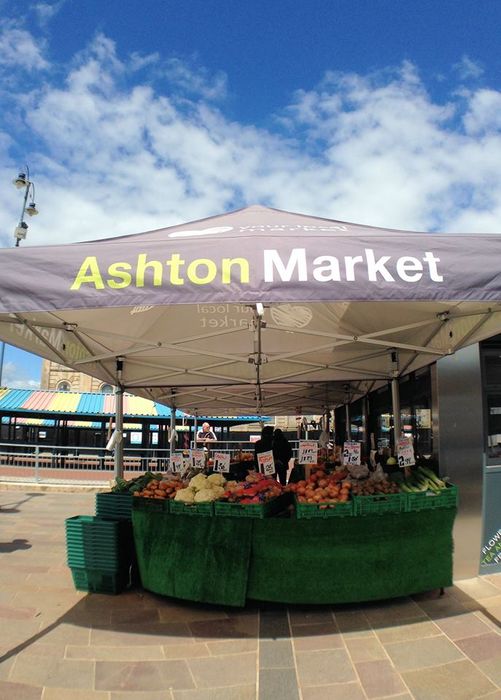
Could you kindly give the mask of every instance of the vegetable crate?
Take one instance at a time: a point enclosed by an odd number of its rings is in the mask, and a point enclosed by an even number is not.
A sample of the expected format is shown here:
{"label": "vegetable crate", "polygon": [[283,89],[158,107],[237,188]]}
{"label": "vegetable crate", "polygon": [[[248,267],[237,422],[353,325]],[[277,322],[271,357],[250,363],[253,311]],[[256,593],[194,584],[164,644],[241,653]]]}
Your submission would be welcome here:
{"label": "vegetable crate", "polygon": [[66,530],[67,562],[72,571],[74,582],[77,590],[118,593],[127,584],[133,559],[131,526],[130,522],[107,519],[94,516],[75,516],[66,520]]}
{"label": "vegetable crate", "polygon": [[283,494],[266,502],[255,504],[242,504],[237,502],[233,503],[222,501],[216,501],[214,504],[214,512],[216,516],[223,517],[253,518],[260,519],[271,517],[281,512],[288,506],[290,502],[288,494]]}
{"label": "vegetable crate", "polygon": [[80,591],[85,591],[99,593],[109,593],[116,594],[121,592],[128,585],[128,572],[124,570],[116,572],[105,571],[98,569],[89,569],[77,567],[72,567],[71,570],[75,588]]}
{"label": "vegetable crate", "polygon": [[348,501],[345,503],[330,504],[320,503],[316,504],[300,503],[295,496],[295,502],[296,518],[301,519],[324,518],[354,516],[354,505],[353,501]]}
{"label": "vegetable crate", "polygon": [[405,512],[407,503],[406,494],[399,493],[393,494],[382,494],[358,496],[353,496],[354,506],[354,513],[356,516],[374,514],[398,513]]}
{"label": "vegetable crate", "polygon": [[170,513],[188,515],[211,516],[214,514],[213,502],[191,503],[186,503],[179,501],[172,500],[170,503]]}
{"label": "vegetable crate", "polygon": [[133,495],[129,493],[104,492],[106,493],[96,493],[96,515],[105,518],[111,518],[117,520],[131,520],[132,516],[132,505]]}
{"label": "vegetable crate", "polygon": [[132,509],[150,512],[158,512],[169,513],[171,506],[171,502],[169,499],[141,497],[142,496],[132,497]]}
{"label": "vegetable crate", "polygon": [[453,508],[458,506],[458,490],[456,486],[449,484],[446,488],[439,491],[429,491],[413,493],[406,493],[407,501],[407,512],[435,509],[438,508]]}

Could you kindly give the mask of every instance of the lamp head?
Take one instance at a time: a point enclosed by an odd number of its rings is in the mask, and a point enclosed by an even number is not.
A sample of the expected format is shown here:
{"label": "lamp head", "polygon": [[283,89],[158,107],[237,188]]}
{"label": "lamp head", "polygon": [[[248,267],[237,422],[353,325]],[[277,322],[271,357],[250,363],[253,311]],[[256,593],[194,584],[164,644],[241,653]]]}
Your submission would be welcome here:
{"label": "lamp head", "polygon": [[31,202],[25,211],[31,217],[39,214],[39,212],[36,206],[35,202]]}
{"label": "lamp head", "polygon": [[26,187],[28,183],[27,178],[25,173],[21,172],[16,176],[18,177],[13,180],[13,184],[19,189]]}

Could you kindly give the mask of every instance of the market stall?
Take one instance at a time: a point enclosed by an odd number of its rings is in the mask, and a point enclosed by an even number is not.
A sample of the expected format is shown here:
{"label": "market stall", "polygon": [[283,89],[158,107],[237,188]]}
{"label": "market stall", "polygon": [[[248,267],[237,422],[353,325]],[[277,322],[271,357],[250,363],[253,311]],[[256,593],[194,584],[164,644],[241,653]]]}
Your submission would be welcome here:
{"label": "market stall", "polygon": [[134,534],[142,585],[152,592],[183,599],[228,605],[243,606],[248,599],[289,603],[326,604],[358,602],[402,596],[452,585],[452,529],[456,508],[444,508],[433,511],[305,520],[291,518],[241,519],[154,513],[138,510],[133,513]]}

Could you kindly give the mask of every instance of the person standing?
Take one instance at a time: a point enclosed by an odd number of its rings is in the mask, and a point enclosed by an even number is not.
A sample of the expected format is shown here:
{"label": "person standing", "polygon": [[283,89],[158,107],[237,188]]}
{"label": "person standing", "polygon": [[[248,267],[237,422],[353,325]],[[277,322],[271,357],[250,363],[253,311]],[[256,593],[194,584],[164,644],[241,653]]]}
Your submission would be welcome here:
{"label": "person standing", "polygon": [[274,430],[273,426],[264,426],[261,433],[261,437],[255,444],[254,455],[255,469],[259,472],[259,468],[257,455],[260,453],[270,451],[272,450],[273,434]]}
{"label": "person standing", "polygon": [[280,483],[285,486],[287,482],[287,475],[289,463],[293,453],[291,445],[280,428],[274,429],[272,444],[272,448],[276,472]]}
{"label": "person standing", "polygon": [[208,422],[204,422],[201,429],[197,432],[196,441],[201,443],[205,443],[216,442],[217,440],[216,436]]}

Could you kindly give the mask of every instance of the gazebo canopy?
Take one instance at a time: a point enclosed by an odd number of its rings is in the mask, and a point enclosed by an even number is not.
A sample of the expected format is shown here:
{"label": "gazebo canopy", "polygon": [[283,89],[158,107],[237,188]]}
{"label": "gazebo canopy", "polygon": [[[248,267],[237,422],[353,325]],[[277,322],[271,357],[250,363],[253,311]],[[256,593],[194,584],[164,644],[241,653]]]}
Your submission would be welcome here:
{"label": "gazebo canopy", "polygon": [[0,338],[5,342],[116,384],[118,365],[124,390],[198,415],[279,414],[318,414],[342,401],[348,392],[352,396],[397,374],[420,368],[460,348],[501,332],[501,235],[420,233],[376,228],[296,214],[253,205],[228,214],[145,233],[74,244],[0,250]]}

